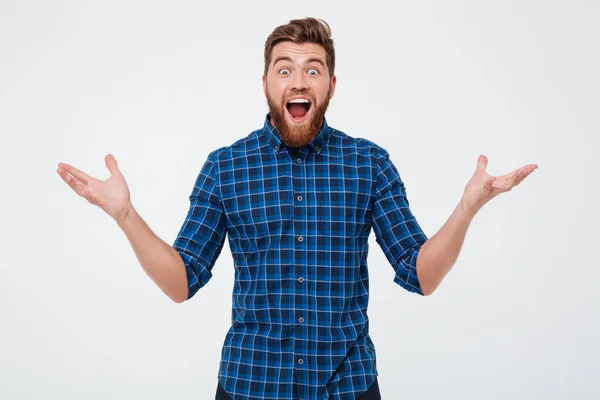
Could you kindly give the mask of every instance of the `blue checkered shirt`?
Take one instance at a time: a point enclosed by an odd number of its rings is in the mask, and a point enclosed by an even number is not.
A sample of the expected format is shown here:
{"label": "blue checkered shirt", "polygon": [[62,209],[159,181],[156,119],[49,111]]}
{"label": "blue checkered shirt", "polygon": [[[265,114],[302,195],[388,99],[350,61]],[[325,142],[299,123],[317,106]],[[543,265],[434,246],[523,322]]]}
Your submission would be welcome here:
{"label": "blue checkered shirt", "polygon": [[369,140],[352,137],[329,126],[326,120],[311,144],[298,148],[286,147],[267,115],[264,126],[229,146],[212,151],[200,171],[190,196],[189,212],[173,245],[184,261],[188,280],[188,300],[212,278],[211,271],[221,251],[227,233],[235,269],[232,299],[232,324],[225,337],[218,378],[227,393],[234,399],[354,399],[364,393],[378,375],[374,345],[369,335],[369,319],[367,313],[369,286],[367,262],[368,238],[373,227],[377,241],[395,272],[393,280],[407,291],[423,294],[416,273],[416,259],[421,246],[427,238],[410,211],[404,185],[387,151]]}

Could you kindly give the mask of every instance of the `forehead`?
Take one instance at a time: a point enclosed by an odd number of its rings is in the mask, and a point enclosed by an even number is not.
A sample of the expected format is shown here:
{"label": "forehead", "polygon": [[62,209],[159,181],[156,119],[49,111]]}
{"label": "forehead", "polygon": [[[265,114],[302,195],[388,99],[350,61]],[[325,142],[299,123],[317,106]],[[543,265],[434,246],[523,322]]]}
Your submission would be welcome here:
{"label": "forehead", "polygon": [[302,63],[315,58],[320,59],[325,65],[326,57],[326,52],[324,47],[315,43],[296,43],[289,41],[278,42],[272,49],[271,63],[274,63],[279,57],[289,57],[297,63]]}

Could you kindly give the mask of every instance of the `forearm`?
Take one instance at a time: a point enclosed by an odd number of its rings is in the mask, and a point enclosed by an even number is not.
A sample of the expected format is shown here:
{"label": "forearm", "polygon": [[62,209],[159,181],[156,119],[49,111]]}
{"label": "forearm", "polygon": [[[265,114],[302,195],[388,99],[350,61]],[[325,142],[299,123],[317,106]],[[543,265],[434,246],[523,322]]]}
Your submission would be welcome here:
{"label": "forearm", "polygon": [[422,245],[417,258],[417,274],[422,291],[426,295],[431,294],[438,286],[457,260],[469,226],[475,213],[469,212],[460,202],[450,217],[439,231]]}
{"label": "forearm", "polygon": [[130,205],[123,217],[116,221],[125,234],[133,248],[135,254],[138,260],[145,271],[155,283],[159,286],[162,291],[174,301],[179,303],[186,300],[188,291],[186,270],[182,258],[174,248],[155,235],[146,223],[131,205]]}

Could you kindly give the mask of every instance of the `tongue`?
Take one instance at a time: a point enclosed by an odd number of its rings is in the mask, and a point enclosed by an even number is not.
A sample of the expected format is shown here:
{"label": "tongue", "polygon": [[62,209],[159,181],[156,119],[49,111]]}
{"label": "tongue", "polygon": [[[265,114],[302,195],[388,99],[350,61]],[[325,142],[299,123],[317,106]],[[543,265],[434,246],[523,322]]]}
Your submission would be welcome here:
{"label": "tongue", "polygon": [[290,113],[293,118],[302,118],[307,113],[307,109],[303,104],[297,103],[292,103],[289,108]]}

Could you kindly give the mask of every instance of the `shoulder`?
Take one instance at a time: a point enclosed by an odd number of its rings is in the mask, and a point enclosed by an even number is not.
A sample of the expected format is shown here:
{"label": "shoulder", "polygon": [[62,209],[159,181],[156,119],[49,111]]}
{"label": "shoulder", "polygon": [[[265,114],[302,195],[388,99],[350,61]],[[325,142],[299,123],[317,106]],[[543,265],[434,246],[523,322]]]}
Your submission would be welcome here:
{"label": "shoulder", "polygon": [[208,156],[208,161],[217,163],[231,160],[242,155],[247,155],[261,150],[259,149],[265,145],[259,142],[259,136],[263,129],[258,129],[253,131],[244,137],[236,140],[229,145],[220,147],[210,152]]}
{"label": "shoulder", "polygon": [[388,151],[373,141],[362,137],[355,137],[335,128],[330,127],[330,133],[333,139],[338,139],[334,141],[341,144],[341,146],[350,147],[362,153],[367,154],[375,160],[382,159],[389,157]]}

